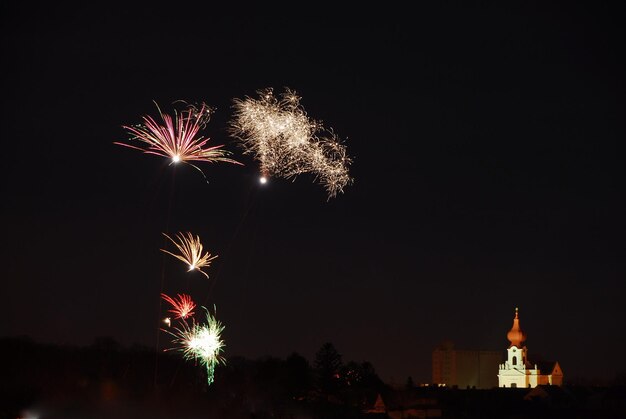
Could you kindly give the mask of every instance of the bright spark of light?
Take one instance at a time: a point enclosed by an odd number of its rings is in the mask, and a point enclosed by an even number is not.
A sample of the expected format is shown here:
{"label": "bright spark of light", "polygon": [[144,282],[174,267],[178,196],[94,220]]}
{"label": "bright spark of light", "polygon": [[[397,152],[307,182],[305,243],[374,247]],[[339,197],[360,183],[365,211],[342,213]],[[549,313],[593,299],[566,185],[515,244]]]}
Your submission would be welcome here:
{"label": "bright spark of light", "polygon": [[193,321],[190,324],[185,321],[181,321],[181,327],[174,328],[174,332],[163,330],[174,337],[174,343],[179,346],[166,350],[176,350],[181,351],[185,359],[198,361],[206,367],[208,384],[211,385],[214,380],[214,373],[216,365],[221,364],[225,364],[225,360],[221,355],[225,344],[221,338],[221,334],[224,329],[223,325],[205,308],[207,321],[206,324],[200,324]]}
{"label": "bright spark of light", "polygon": [[163,113],[155,101],[162,123],[157,122],[152,116],[142,116],[143,123],[131,126],[122,126],[131,136],[130,141],[135,140],[145,144],[145,148],[121,142],[114,142],[116,144],[140,150],[145,153],[170,158],[173,163],[181,162],[198,161],[213,163],[218,161],[242,164],[228,157],[231,153],[223,149],[223,145],[207,147],[209,139],[199,135],[200,130],[206,126],[214,109],[203,103],[198,107],[193,105],[188,105],[186,109],[179,112],[175,111],[173,117]]}
{"label": "bright spark of light", "polygon": [[169,328],[171,325],[171,319],[168,317],[167,317],[163,319],[163,321]]}
{"label": "bright spark of light", "polygon": [[190,296],[186,294],[177,294],[177,299],[169,296],[161,292],[162,299],[168,302],[172,307],[168,312],[173,313],[175,319],[181,318],[184,319],[188,317],[193,316],[196,305]]}
{"label": "bright spark of light", "polygon": [[266,184],[267,182],[267,178],[265,176],[261,176],[259,180],[261,184]]}
{"label": "bright spark of light", "polygon": [[170,240],[179,250],[180,254],[176,254],[164,249],[160,250],[175,257],[188,265],[188,271],[196,269],[206,276],[208,278],[209,277],[201,268],[210,266],[211,263],[218,255],[212,256],[208,251],[203,254],[203,247],[198,236],[194,236],[189,232],[184,233],[179,232],[176,237],[178,241],[175,240],[165,233],[161,233]]}
{"label": "bright spark of light", "polygon": [[347,156],[345,147],[331,129],[327,129],[318,121],[311,120],[300,104],[300,97],[294,92],[288,89],[277,100],[271,88],[258,91],[259,99],[234,99],[234,117],[230,122],[230,134],[239,140],[246,154],[251,154],[258,160],[263,178],[270,175],[288,178],[294,178],[301,173],[311,173],[325,188],[330,198],[343,191],[344,187],[353,181],[348,172],[351,159]]}

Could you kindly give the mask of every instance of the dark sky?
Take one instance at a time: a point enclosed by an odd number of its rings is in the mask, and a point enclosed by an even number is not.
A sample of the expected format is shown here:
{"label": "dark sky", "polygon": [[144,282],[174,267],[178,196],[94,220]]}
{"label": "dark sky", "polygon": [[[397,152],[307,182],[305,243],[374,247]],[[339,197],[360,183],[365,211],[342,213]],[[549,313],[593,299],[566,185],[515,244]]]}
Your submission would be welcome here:
{"label": "dark sky", "polygon": [[[446,338],[465,349],[505,350],[515,307],[519,308],[529,354],[559,361],[567,378],[611,378],[626,371],[626,357],[615,352],[626,345],[624,182],[624,31],[622,10],[594,2],[584,5],[504,5],[488,1],[472,7],[451,2],[419,2],[407,10],[381,4],[348,12],[323,8],[271,10],[190,5],[150,6],[2,4],[2,141],[1,214],[4,226],[1,268],[0,336],[28,335],[39,341],[85,345],[107,335],[124,344],[156,345],[161,293],[189,293],[200,304],[217,308],[217,316],[225,325],[226,356],[286,356],[295,351],[311,360],[324,342],[332,342],[346,361],[369,361],[387,382],[429,382],[431,350]],[[323,188],[306,174],[293,181],[277,178],[260,187],[257,162],[242,152],[225,128],[232,115],[232,101],[267,87],[295,89],[309,115],[335,130],[348,147],[354,184],[329,201]],[[205,131],[213,144],[224,144],[245,166],[200,163],[209,183],[194,169],[112,144],[127,137],[121,125],[137,123],[144,114],[155,114],[154,100],[166,110],[178,99],[209,104],[218,110]],[[201,235],[205,248],[219,256],[204,276],[185,273],[184,266],[158,250],[166,244],[161,233],[185,230]]]}

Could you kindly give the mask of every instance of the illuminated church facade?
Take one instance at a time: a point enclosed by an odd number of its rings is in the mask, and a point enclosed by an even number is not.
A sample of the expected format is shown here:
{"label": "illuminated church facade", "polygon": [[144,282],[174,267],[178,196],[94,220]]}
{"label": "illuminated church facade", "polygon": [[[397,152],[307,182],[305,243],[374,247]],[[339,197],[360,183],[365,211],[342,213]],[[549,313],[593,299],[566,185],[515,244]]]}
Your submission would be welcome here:
{"label": "illuminated church facade", "polygon": [[526,346],[521,346],[526,339],[526,334],[520,329],[518,309],[516,308],[513,326],[507,334],[507,338],[510,342],[507,352],[507,358],[505,362],[499,365],[498,382],[498,387],[521,388],[535,387],[539,385],[554,385],[561,386],[563,381],[563,373],[558,362],[541,362],[533,363],[528,360]]}

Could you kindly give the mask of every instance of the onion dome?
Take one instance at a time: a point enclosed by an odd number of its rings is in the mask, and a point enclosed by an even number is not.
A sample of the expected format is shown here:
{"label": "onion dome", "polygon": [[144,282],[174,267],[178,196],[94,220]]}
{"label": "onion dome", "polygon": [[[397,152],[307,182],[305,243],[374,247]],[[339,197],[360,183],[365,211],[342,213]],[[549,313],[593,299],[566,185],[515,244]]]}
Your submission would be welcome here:
{"label": "onion dome", "polygon": [[526,334],[521,329],[519,325],[518,308],[515,308],[515,317],[513,321],[513,325],[511,329],[507,334],[507,338],[511,343],[509,347],[514,346],[520,348],[522,343],[526,340]]}

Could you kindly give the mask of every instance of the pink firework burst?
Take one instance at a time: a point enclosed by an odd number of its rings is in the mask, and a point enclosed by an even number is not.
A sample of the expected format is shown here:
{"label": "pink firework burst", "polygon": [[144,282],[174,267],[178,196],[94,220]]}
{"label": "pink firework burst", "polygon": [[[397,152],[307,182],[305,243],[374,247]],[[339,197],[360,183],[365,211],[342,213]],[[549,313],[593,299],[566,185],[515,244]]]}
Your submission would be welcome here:
{"label": "pink firework burst", "polygon": [[189,295],[183,294],[177,294],[178,299],[171,298],[171,297],[161,292],[161,297],[166,301],[172,305],[172,309],[168,310],[169,312],[174,314],[175,318],[179,318],[186,319],[194,314],[194,309],[196,305],[193,301]]}
{"label": "pink firework burst", "polygon": [[174,117],[163,113],[155,102],[163,123],[159,123],[152,116],[143,116],[143,123],[132,126],[122,126],[131,136],[130,141],[135,140],[143,143],[147,146],[142,147],[120,142],[114,142],[116,144],[139,150],[145,153],[170,158],[172,163],[196,161],[201,161],[211,163],[221,161],[241,165],[243,164],[228,157],[231,153],[226,150],[222,149],[223,145],[207,147],[209,139],[199,135],[201,129],[205,127],[213,112],[212,108],[203,103],[199,106],[189,105],[183,111],[174,113]]}

